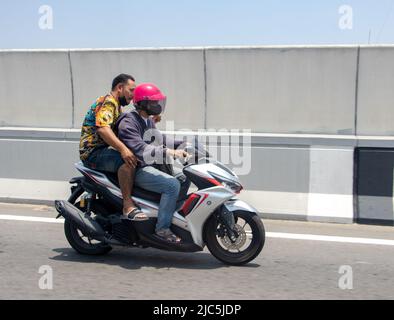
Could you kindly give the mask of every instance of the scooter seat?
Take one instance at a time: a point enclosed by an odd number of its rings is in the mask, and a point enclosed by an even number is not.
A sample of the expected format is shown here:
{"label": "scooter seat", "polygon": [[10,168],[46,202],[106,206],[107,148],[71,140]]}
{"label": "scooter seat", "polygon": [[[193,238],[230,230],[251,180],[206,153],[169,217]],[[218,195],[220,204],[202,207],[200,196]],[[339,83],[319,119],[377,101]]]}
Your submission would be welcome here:
{"label": "scooter seat", "polygon": [[161,194],[156,193],[134,186],[133,189],[132,195],[143,199],[157,203],[159,203],[161,198]]}
{"label": "scooter seat", "polygon": [[[161,198],[161,194],[146,190],[137,186],[134,186],[133,189],[132,195],[143,199],[157,203],[159,203]],[[109,180],[117,186],[119,187],[119,184],[118,179],[116,174],[110,173],[105,173],[105,174]]]}

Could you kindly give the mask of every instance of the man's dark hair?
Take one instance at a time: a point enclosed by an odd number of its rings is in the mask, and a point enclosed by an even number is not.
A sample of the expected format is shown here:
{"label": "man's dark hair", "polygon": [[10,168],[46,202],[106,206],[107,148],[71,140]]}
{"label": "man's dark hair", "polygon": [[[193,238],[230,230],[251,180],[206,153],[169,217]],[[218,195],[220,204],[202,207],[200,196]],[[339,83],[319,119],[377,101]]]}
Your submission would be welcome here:
{"label": "man's dark hair", "polygon": [[125,74],[121,74],[114,78],[114,79],[112,83],[112,90],[114,90],[117,85],[121,83],[123,84],[127,84],[128,80],[130,80],[135,81],[134,77],[130,76],[132,75]]}

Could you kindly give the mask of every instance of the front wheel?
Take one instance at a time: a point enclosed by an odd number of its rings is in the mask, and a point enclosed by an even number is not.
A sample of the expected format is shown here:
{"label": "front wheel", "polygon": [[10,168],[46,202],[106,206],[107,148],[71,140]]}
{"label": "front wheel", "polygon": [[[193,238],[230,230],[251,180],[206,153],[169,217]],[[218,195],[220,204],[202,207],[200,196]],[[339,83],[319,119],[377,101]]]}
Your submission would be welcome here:
{"label": "front wheel", "polygon": [[234,229],[238,235],[235,240],[231,241],[224,227],[214,214],[208,221],[204,230],[204,237],[208,248],[212,255],[226,264],[233,265],[242,265],[247,263],[256,258],[263,248],[265,240],[265,233],[264,226],[261,220],[257,215],[242,211],[234,212],[235,225]]}

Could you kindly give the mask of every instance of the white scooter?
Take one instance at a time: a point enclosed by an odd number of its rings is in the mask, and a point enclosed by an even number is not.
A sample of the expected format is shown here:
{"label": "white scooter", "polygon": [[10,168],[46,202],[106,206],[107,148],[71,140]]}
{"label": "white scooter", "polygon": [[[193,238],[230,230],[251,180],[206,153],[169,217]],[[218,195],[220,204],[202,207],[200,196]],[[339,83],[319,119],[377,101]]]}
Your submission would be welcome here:
{"label": "white scooter", "polygon": [[[221,163],[210,158],[207,151],[194,149],[195,154],[204,154],[204,157],[196,157],[195,163],[183,163],[183,172],[176,175],[183,187],[177,205],[177,209],[173,216],[171,230],[183,240],[179,243],[170,243],[156,236],[154,231],[157,220],[158,209],[161,195],[134,186],[132,199],[150,219],[143,221],[134,221],[121,219],[122,207],[122,197],[116,175],[108,174],[87,168],[80,161],[76,166],[83,176],[71,179],[71,195],[68,201],[55,201],[56,210],[65,218],[64,230],[67,240],[74,249],[81,254],[98,255],[107,253],[115,246],[141,247],[140,248],[152,247],[165,250],[185,252],[193,252],[202,251],[206,245],[212,255],[224,263],[231,265],[243,265],[256,258],[263,248],[265,240],[265,232],[263,224],[255,209],[235,196],[243,189],[235,173]],[[187,194],[190,181],[197,187],[197,191]],[[165,165],[169,174],[173,172],[173,165]]]}

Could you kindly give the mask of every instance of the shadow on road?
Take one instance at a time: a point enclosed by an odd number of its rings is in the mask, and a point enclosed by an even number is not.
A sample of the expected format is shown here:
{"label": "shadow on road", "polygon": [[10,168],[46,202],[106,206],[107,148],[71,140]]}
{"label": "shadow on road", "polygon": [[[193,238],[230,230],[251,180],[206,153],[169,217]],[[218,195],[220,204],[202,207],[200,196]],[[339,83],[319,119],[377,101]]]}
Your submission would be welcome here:
{"label": "shadow on road", "polygon": [[[159,269],[165,268],[194,269],[216,269],[229,267],[218,260],[209,253],[202,252],[196,253],[188,253],[170,252],[153,249],[115,249],[105,256],[87,256],[79,254],[71,248],[60,248],[52,250],[60,254],[51,258],[51,260],[72,262],[79,263],[87,263],[104,264],[118,266],[130,270],[139,269],[143,267],[151,267]],[[250,263],[241,268],[255,268],[261,265]]]}

